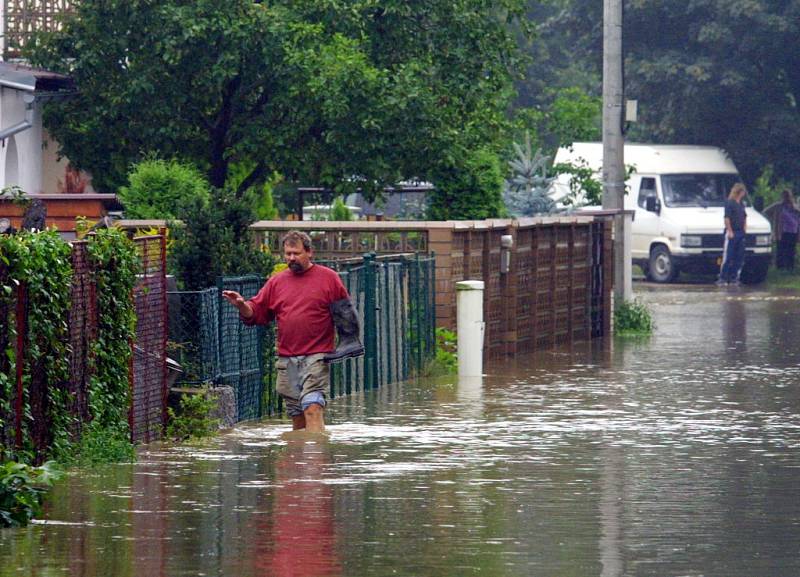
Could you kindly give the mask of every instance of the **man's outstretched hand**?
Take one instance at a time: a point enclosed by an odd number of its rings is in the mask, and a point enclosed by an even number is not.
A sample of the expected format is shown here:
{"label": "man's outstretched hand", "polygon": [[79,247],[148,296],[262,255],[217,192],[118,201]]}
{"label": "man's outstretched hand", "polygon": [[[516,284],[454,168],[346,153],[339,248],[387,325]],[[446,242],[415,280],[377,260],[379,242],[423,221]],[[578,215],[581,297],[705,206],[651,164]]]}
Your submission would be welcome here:
{"label": "man's outstretched hand", "polygon": [[252,308],[246,300],[236,291],[223,290],[222,295],[229,303],[236,307],[243,318],[249,318],[253,316],[253,312]]}

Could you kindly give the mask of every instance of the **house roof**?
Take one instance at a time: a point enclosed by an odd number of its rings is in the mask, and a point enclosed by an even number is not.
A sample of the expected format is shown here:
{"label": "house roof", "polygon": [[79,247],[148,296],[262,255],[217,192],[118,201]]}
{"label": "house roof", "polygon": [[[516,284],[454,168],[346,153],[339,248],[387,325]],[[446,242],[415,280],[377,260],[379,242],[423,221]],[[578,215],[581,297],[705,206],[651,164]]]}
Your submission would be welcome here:
{"label": "house roof", "polygon": [[57,93],[75,91],[74,80],[69,76],[46,70],[40,69],[17,63],[0,62],[0,86],[31,92],[42,93]]}

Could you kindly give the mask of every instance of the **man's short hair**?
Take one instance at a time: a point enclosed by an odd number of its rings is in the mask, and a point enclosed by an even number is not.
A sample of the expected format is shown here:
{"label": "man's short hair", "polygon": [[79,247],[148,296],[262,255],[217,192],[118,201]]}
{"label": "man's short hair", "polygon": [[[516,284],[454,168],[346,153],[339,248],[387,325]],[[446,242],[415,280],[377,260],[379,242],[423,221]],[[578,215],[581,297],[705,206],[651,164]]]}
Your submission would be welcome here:
{"label": "man's short hair", "polygon": [[282,237],[281,244],[282,248],[287,244],[296,245],[301,244],[306,252],[310,252],[312,249],[312,242],[310,236],[304,232],[296,230],[291,230]]}

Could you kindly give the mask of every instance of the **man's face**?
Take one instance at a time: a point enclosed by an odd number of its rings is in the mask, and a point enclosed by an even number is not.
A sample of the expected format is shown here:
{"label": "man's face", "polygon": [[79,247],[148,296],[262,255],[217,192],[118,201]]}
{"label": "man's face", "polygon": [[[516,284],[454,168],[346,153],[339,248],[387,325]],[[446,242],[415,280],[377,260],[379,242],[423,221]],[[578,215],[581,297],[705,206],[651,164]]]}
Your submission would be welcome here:
{"label": "man's face", "polygon": [[285,243],[283,248],[284,252],[284,258],[289,267],[294,273],[299,274],[305,272],[311,265],[312,250],[306,251],[302,244],[303,243]]}

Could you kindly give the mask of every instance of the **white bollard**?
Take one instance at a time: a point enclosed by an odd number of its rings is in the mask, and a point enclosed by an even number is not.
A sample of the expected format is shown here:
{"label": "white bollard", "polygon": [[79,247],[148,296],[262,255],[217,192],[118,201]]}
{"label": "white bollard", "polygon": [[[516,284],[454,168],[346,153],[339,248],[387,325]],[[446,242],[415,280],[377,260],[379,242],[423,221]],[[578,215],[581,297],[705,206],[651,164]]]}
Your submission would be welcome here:
{"label": "white bollard", "polygon": [[474,377],[482,375],[484,330],[483,313],[483,303],[484,281],[460,281],[456,283],[457,305],[457,340],[458,374],[463,377]]}

